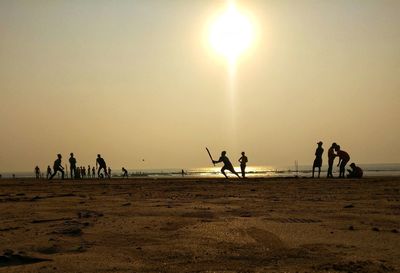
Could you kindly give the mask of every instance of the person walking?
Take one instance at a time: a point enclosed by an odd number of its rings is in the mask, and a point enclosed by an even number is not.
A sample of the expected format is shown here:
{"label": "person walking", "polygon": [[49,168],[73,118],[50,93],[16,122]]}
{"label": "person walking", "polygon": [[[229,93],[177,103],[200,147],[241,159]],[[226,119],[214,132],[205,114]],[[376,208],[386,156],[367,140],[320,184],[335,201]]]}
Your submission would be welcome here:
{"label": "person walking", "polygon": [[58,153],[57,158],[54,162],[53,168],[54,172],[53,173],[50,177],[49,180],[53,179],[53,177],[58,173],[56,172],[61,172],[62,177],[60,178],[64,179],[64,169],[62,165],[62,155]]}

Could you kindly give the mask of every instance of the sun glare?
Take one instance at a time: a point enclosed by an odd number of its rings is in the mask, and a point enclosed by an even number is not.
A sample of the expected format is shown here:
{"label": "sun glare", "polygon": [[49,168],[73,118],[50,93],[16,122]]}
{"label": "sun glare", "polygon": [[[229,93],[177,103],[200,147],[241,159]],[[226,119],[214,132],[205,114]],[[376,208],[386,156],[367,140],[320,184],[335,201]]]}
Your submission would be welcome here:
{"label": "sun glare", "polygon": [[216,52],[226,57],[229,62],[235,62],[239,55],[245,51],[250,46],[253,39],[253,29],[251,23],[247,17],[238,11],[233,3],[230,3],[228,9],[215,20],[211,27],[209,39],[211,45]]}

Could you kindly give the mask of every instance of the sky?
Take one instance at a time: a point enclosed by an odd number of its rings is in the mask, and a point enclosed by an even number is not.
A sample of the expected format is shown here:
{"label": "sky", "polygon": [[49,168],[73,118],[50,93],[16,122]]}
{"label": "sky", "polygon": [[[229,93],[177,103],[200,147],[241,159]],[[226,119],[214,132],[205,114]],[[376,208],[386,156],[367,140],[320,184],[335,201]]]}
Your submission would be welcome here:
{"label": "sky", "polygon": [[69,153],[74,152],[80,165],[93,165],[97,154],[101,154],[112,168],[126,167],[130,169],[207,167],[211,165],[205,147],[209,147],[215,158],[223,149],[235,164],[242,150],[247,152],[250,166],[293,165],[296,159],[300,165],[312,165],[317,141],[324,141],[324,164],[329,146],[334,141],[350,154],[352,161],[359,163],[400,163],[400,149],[400,1],[379,0],[280,0],[236,1],[237,9],[247,15],[254,28],[254,39],[250,47],[237,59],[235,76],[231,77],[226,59],[211,48],[208,38],[212,19],[227,8],[227,1],[205,0],[134,0],[130,1],[88,0],[79,1],[17,0],[0,0],[0,172],[32,170],[36,164],[43,169],[54,161],[58,152],[67,163]]}

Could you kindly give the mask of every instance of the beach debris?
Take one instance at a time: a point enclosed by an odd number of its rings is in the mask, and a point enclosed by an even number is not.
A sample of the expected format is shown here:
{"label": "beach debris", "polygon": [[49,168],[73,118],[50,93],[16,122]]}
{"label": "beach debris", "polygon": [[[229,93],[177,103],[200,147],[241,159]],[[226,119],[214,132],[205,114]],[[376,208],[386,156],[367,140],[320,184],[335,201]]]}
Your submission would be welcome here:
{"label": "beach debris", "polygon": [[49,259],[45,259],[27,256],[18,254],[14,254],[14,250],[7,249],[3,251],[3,255],[1,256],[0,257],[0,267],[13,266],[28,264],[36,263],[46,261],[52,261]]}
{"label": "beach debris", "polygon": [[344,208],[354,208],[354,205],[353,204],[349,204],[349,205],[344,206]]}
{"label": "beach debris", "polygon": [[128,202],[129,203],[125,203],[121,205],[123,206],[130,206],[132,204]]}
{"label": "beach debris", "polygon": [[103,213],[94,211],[86,210],[81,211],[77,212],[78,217],[81,218],[85,218],[98,217],[102,217],[103,215]]}
{"label": "beach debris", "polygon": [[392,229],[391,232],[394,233],[398,233],[400,232],[396,229]]}
{"label": "beach debris", "polygon": [[379,232],[381,230],[379,228],[375,227],[373,227],[372,230],[373,231]]}
{"label": "beach debris", "polygon": [[354,225],[353,227],[352,225],[348,227],[348,230],[354,231],[355,230]]}

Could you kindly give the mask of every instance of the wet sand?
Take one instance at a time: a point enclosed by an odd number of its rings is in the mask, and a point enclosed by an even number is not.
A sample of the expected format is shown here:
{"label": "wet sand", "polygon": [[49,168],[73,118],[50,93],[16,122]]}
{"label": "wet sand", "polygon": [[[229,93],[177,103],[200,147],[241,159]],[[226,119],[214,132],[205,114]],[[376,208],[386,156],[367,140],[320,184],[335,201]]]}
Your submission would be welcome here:
{"label": "wet sand", "polygon": [[29,179],[0,180],[0,272],[220,272],[394,272],[400,272],[400,177],[383,177],[358,180],[295,179],[291,178],[233,180],[217,179],[152,179],[60,181],[33,180]]}

